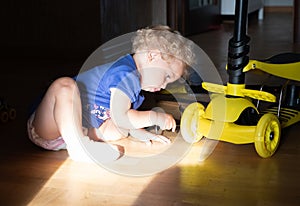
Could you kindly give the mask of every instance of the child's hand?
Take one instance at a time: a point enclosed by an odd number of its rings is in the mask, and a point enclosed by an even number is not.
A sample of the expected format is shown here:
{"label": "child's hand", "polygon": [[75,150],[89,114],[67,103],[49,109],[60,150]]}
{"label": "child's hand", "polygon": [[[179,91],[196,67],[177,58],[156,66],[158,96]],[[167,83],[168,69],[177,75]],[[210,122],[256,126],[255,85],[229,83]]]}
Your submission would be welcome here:
{"label": "child's hand", "polygon": [[158,142],[165,144],[170,144],[171,143],[170,139],[162,135],[155,135],[151,138],[150,139],[150,140]]}
{"label": "child's hand", "polygon": [[150,145],[154,141],[159,142],[165,144],[169,144],[171,143],[170,139],[164,136],[158,134],[154,134],[145,130],[146,129],[136,129],[134,130],[130,130],[130,134],[133,138]]}
{"label": "child's hand", "polygon": [[141,138],[138,138],[138,140],[143,142],[147,145],[151,145],[154,141],[157,142],[164,144],[169,144],[171,143],[170,139],[164,136],[160,135],[156,135],[151,133],[152,136],[147,135]]}
{"label": "child's hand", "polygon": [[172,130],[172,132],[175,132],[176,128],[176,122],[172,115],[164,113],[157,112],[157,114],[156,123],[154,123],[160,127],[160,129],[165,130]]}

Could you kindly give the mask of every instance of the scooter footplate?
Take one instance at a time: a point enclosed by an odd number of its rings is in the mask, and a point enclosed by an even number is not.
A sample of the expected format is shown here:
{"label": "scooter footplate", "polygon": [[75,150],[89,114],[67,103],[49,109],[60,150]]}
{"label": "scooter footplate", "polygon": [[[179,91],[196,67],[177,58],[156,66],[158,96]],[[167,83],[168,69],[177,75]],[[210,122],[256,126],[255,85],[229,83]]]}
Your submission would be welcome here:
{"label": "scooter footplate", "polygon": [[[279,116],[279,120],[281,124],[281,127],[284,128],[296,123],[300,121],[300,111],[291,108],[287,108],[281,107],[283,108],[280,108]],[[278,116],[278,107],[272,107],[265,110],[266,111],[261,112],[262,114],[267,113],[271,113],[277,116]]]}

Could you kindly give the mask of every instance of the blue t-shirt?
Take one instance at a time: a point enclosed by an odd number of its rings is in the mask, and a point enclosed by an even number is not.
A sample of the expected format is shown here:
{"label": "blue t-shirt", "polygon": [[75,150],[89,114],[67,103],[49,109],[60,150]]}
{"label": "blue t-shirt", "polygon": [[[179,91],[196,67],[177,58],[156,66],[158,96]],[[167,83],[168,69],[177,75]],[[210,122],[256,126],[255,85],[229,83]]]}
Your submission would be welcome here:
{"label": "blue t-shirt", "polygon": [[138,72],[134,61],[132,56],[129,54],[120,58],[114,62],[99,66],[93,68],[79,74],[75,78],[77,83],[80,91],[82,106],[82,123],[84,127],[91,128],[91,127],[98,128],[106,119],[110,118],[110,112],[111,88],[116,88],[122,91],[129,97],[132,104],[132,108],[136,109],[142,104],[144,100],[144,96],[141,95],[141,91],[140,76]]}

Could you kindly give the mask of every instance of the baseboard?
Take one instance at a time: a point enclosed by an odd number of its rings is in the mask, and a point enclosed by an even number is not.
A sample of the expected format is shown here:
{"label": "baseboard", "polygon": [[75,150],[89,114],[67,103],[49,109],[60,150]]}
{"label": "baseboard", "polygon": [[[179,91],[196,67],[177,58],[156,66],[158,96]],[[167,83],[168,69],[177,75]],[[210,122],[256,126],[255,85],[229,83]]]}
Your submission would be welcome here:
{"label": "baseboard", "polygon": [[264,9],[265,12],[293,12],[293,8],[294,10],[293,6],[265,6]]}

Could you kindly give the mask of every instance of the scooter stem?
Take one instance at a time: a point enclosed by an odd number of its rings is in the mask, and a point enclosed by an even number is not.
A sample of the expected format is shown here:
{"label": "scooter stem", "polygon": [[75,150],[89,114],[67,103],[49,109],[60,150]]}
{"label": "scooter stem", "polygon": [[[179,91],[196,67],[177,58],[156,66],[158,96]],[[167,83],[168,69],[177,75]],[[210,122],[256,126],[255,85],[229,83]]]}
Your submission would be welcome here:
{"label": "scooter stem", "polygon": [[251,38],[246,35],[247,22],[248,12],[248,0],[236,0],[235,9],[235,21],[233,37],[229,41],[228,51],[228,55],[227,72],[229,76],[229,83],[234,84],[245,84],[245,75],[242,69],[247,65],[249,61],[249,57],[247,56],[249,52],[249,46],[248,44]]}

